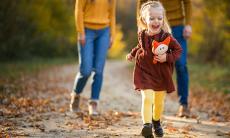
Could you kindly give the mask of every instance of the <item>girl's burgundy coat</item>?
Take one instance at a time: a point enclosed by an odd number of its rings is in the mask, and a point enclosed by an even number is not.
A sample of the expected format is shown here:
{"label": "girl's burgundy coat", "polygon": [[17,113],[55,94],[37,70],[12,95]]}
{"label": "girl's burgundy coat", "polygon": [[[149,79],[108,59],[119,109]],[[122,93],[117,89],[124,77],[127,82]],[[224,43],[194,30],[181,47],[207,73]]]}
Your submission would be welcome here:
{"label": "girl's burgundy coat", "polygon": [[[175,89],[173,82],[172,77],[174,66],[175,61],[179,58],[182,52],[182,49],[180,45],[172,35],[163,31],[163,30],[158,34],[152,36],[148,36],[145,29],[138,34],[138,45],[134,48],[132,50],[130,54],[136,59],[135,67],[134,72],[134,82],[135,90],[152,89],[155,91],[161,91],[166,90],[168,94],[176,90]],[[168,51],[167,50],[166,62],[162,63],[157,62],[156,64],[153,64],[153,59],[154,55],[152,52],[152,41],[154,40],[158,42],[162,42],[168,36],[172,37],[171,38]]]}

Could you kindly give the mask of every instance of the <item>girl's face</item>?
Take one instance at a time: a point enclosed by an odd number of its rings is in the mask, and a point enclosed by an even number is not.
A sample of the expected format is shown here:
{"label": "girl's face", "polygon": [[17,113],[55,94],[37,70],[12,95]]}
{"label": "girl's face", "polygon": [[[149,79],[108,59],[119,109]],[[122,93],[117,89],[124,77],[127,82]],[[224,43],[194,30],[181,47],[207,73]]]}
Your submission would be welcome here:
{"label": "girl's face", "polygon": [[146,13],[146,15],[144,19],[146,23],[148,31],[151,35],[158,34],[160,32],[163,25],[163,9],[159,8],[150,8]]}

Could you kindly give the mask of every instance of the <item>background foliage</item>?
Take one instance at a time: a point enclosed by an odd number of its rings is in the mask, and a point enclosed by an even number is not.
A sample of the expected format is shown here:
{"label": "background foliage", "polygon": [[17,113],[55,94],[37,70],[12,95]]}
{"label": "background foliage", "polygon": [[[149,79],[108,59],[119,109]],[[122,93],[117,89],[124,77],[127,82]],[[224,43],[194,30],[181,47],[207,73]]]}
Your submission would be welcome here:
{"label": "background foliage", "polygon": [[[75,0],[2,0],[0,4],[0,57],[1,61],[16,60],[29,59],[35,57],[67,57],[76,55],[76,35],[74,19],[74,10]],[[199,0],[193,0],[193,33],[192,37],[189,41],[189,58],[199,62],[205,62],[223,64],[230,64],[230,44],[229,40],[230,36],[230,13],[229,15],[230,7],[230,0],[213,0],[209,1]],[[120,57],[129,51],[133,47],[136,45],[137,41],[136,32],[137,32],[136,25],[136,4],[134,0],[117,0],[117,23],[119,27],[117,29],[117,37],[113,46],[110,50],[109,55],[110,58],[115,58]]]}
{"label": "background foliage", "polygon": [[191,56],[195,58],[199,61],[212,62],[225,64],[225,63],[229,64],[230,62],[230,55],[228,54],[230,51],[230,13],[229,15],[230,7],[230,1],[228,0],[220,0],[222,1],[216,0],[207,1],[201,0],[195,0],[193,3],[194,7],[193,18],[193,30],[194,32],[191,40],[190,41],[190,52]]}
{"label": "background foliage", "polygon": [[44,57],[67,56],[73,54],[74,46],[76,42],[75,37],[75,33],[73,15],[73,1],[57,0],[6,0],[2,0],[0,4],[0,31],[0,56],[1,60],[11,60],[28,58],[35,57]]}

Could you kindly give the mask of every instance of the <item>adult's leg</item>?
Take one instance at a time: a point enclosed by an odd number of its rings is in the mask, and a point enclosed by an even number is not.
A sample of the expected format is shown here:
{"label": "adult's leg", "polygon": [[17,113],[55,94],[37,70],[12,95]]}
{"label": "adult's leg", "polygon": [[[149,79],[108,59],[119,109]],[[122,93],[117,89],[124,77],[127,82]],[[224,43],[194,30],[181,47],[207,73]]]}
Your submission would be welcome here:
{"label": "adult's leg", "polygon": [[73,88],[74,92],[77,92],[75,93],[80,94],[83,90],[88,79],[92,71],[93,67],[93,51],[94,47],[95,31],[90,29],[85,29],[86,38],[86,42],[84,46],[80,45],[80,44],[78,45],[79,59],[79,63],[80,69],[77,75],[76,76]]}
{"label": "adult's leg", "polygon": [[108,50],[110,41],[110,33],[109,35],[110,30],[109,28],[105,28],[97,31],[97,37],[94,44],[94,52],[93,65],[93,69],[95,73],[94,72],[92,87],[91,100],[98,100],[99,98],[102,85],[103,81],[103,72],[107,55]]}
{"label": "adult's leg", "polygon": [[187,66],[187,42],[184,38],[183,35],[183,31],[184,27],[182,26],[175,26],[177,27],[172,27],[173,35],[180,44],[183,50],[181,56],[176,62],[175,67],[176,67],[177,85],[177,90],[179,98],[179,102],[181,106],[182,105],[187,106],[188,104],[189,85],[189,76]]}

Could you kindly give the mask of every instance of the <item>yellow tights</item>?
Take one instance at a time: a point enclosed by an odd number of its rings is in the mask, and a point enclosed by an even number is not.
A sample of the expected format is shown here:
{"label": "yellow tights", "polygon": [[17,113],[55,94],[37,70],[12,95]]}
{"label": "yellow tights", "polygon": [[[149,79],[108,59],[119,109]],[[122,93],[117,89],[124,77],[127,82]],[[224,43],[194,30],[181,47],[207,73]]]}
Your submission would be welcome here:
{"label": "yellow tights", "polygon": [[160,119],[163,111],[164,106],[164,102],[166,91],[155,91],[150,89],[146,89],[141,91],[142,99],[142,108],[141,110],[143,123],[151,123],[152,121],[152,119],[156,121]]}

